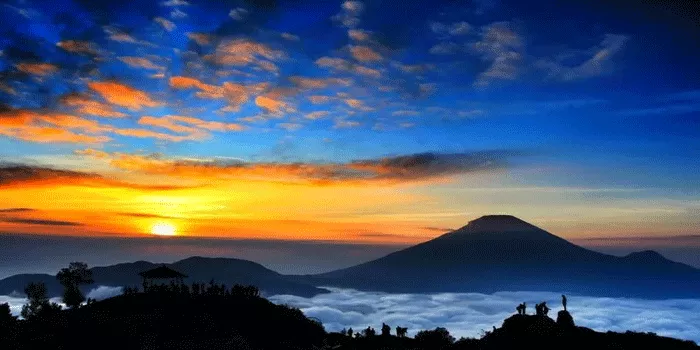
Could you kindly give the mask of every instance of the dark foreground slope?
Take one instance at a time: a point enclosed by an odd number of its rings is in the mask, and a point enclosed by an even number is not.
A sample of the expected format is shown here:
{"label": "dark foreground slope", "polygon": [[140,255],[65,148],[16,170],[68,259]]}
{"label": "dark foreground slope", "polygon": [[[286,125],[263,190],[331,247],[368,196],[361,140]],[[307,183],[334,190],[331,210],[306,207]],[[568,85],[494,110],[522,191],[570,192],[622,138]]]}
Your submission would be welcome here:
{"label": "dark foreground slope", "polygon": [[[212,280],[229,285],[237,284],[258,286],[264,295],[289,294],[310,297],[328,291],[310,285],[294,281],[257,263],[245,260],[229,258],[190,257],[170,264],[163,264],[189,276],[184,281],[188,283],[197,282],[208,282]],[[144,261],[131,262],[102,267],[95,267],[91,269],[93,275],[94,283],[82,287],[85,292],[97,286],[140,286],[142,282],[139,273],[162,265]],[[54,275],[44,274],[19,274],[0,280],[0,295],[8,295],[14,292],[21,293],[29,282],[44,282],[48,289],[49,297],[60,296],[62,292],[62,288]]]}
{"label": "dark foreground slope", "polygon": [[321,324],[305,317],[298,309],[277,305],[255,295],[237,295],[219,290],[218,294],[141,293],[116,297],[93,303],[74,310],[53,311],[27,321],[0,319],[0,349],[16,350],[31,349],[69,349],[74,350],[115,349],[189,350],[246,349],[274,350],[299,349],[385,350],[398,349],[428,350],[447,349],[509,349],[524,348],[547,349],[657,349],[672,350],[699,349],[694,342],[662,337],[649,333],[627,333],[597,332],[573,325],[573,320],[568,313],[560,320],[555,321],[545,316],[517,315],[506,319],[501,327],[488,332],[480,339],[454,339],[445,328],[419,332],[413,337],[396,337],[393,330],[388,334],[346,336],[339,333],[326,333]]}
{"label": "dark foreground slope", "polygon": [[93,303],[75,310],[65,310],[30,321],[19,321],[13,332],[1,334],[9,329],[0,329],[0,349],[10,349],[164,349],[310,349],[321,344],[326,334],[320,323],[307,319],[299,310],[275,304],[261,297],[249,296],[200,295],[196,296],[167,293],[124,295]]}
{"label": "dark foreground slope", "polygon": [[468,225],[434,239],[363,264],[314,276],[301,276],[298,280],[313,284],[392,292],[491,292],[517,290],[545,291],[558,290],[587,295],[658,298],[687,297],[694,298],[700,296],[700,270],[666,259],[656,252],[646,251],[619,257],[595,252],[576,245],[515,217],[506,215],[490,215],[471,221]]}

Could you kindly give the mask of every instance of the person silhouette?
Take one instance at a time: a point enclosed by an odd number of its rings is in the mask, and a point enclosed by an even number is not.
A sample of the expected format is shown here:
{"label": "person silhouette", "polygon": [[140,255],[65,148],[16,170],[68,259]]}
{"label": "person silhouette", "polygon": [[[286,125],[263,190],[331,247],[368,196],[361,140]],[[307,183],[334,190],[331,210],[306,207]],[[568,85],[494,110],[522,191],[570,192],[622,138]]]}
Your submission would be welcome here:
{"label": "person silhouette", "polygon": [[565,311],[567,311],[567,300],[566,296],[562,294],[562,302],[564,310]]}
{"label": "person silhouette", "polygon": [[524,301],[522,305],[523,315],[526,315],[526,304]]}

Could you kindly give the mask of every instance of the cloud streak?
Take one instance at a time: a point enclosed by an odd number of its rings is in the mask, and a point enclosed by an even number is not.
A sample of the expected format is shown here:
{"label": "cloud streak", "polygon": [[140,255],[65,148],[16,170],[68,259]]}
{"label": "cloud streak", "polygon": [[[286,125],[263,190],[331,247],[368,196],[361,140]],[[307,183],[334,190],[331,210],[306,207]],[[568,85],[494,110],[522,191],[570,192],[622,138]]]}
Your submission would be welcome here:
{"label": "cloud streak", "polygon": [[232,179],[293,182],[305,182],[315,184],[354,183],[406,183],[446,179],[459,175],[484,171],[493,171],[506,167],[509,159],[516,156],[518,152],[504,151],[489,151],[445,154],[437,153],[426,153],[352,161],[345,163],[273,163],[209,160],[170,159],[155,155],[145,155],[101,152],[89,149],[78,153],[106,160],[116,168],[154,175],[165,175],[198,179]]}

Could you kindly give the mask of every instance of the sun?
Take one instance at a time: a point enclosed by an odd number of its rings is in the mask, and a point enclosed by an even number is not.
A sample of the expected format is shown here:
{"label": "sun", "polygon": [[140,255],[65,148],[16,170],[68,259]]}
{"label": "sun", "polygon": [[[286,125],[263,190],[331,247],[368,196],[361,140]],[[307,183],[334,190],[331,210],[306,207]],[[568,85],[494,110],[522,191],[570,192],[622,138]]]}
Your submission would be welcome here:
{"label": "sun", "polygon": [[155,235],[162,236],[174,236],[176,232],[175,231],[175,227],[172,225],[168,223],[159,222],[159,223],[154,224],[151,229],[151,233]]}

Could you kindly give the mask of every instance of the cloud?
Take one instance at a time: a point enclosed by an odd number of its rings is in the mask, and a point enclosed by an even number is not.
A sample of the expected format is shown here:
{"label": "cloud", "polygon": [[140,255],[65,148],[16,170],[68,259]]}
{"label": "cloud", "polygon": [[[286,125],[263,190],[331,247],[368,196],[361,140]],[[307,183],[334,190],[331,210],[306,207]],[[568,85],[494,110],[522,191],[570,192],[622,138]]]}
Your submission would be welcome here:
{"label": "cloud", "polygon": [[365,111],[369,111],[373,110],[373,108],[366,106],[363,101],[362,101],[358,99],[345,99],[344,102],[350,107],[360,110]]}
{"label": "cloud", "polygon": [[392,116],[415,116],[419,115],[419,112],[414,110],[399,110],[391,113]]}
{"label": "cloud", "polygon": [[[285,304],[300,308],[306,316],[318,318],[328,332],[351,328],[358,331],[370,326],[378,330],[384,322],[393,327],[400,326],[408,328],[408,336],[414,336],[418,331],[440,327],[446,327],[453,336],[479,338],[483,330],[491,330],[493,326],[500,327],[504,319],[515,314],[515,307],[524,301],[530,306],[545,300],[554,310],[550,311],[555,318],[562,293],[534,292],[500,292],[492,294],[467,293],[415,294],[390,294],[378,292],[367,292],[334,288],[328,288],[332,292],[309,298],[286,295],[270,296],[270,300],[278,304]],[[628,330],[643,332],[654,332],[660,335],[700,342],[700,299],[670,300],[650,300],[619,298],[603,298],[569,295],[568,309],[572,314],[577,325],[603,332],[609,331],[624,332]]]}
{"label": "cloud", "polygon": [[153,20],[157,23],[162,26],[165,30],[169,32],[173,31],[176,27],[175,23],[166,19],[162,17],[157,17]]}
{"label": "cloud", "polygon": [[306,114],[304,117],[307,119],[314,120],[320,119],[325,117],[330,113],[327,111],[317,111]]}
{"label": "cloud", "polygon": [[210,44],[212,40],[212,36],[208,34],[204,33],[202,33],[188,32],[186,35],[188,38],[194,41],[198,44],[203,46],[204,45],[208,45]]}
{"label": "cloud", "polygon": [[294,131],[298,130],[302,128],[302,125],[298,123],[279,123],[281,124],[277,124],[277,126],[288,131]]}
{"label": "cloud", "polygon": [[272,49],[268,45],[247,39],[235,39],[221,42],[217,47],[214,53],[204,56],[205,60],[213,62],[220,65],[231,66],[244,66],[254,64],[266,71],[275,72],[278,70],[277,66],[270,61],[282,58],[284,55],[281,51]]}
{"label": "cloud", "polygon": [[362,30],[355,29],[352,29],[348,30],[348,37],[354,40],[359,41],[365,41],[369,39],[369,32]]}
{"label": "cloud", "polygon": [[87,41],[73,40],[65,40],[57,43],[56,46],[66,51],[73,53],[91,55],[97,55],[98,53],[97,49],[95,48],[93,43]]}
{"label": "cloud", "polygon": [[185,12],[179,9],[175,9],[170,12],[170,16],[175,19],[184,18],[188,16]]}
{"label": "cloud", "polygon": [[255,100],[255,104],[260,107],[269,112],[276,114],[278,114],[285,110],[290,110],[291,107],[285,102],[270,96],[258,96]]}
{"label": "cloud", "polygon": [[5,209],[0,209],[0,213],[16,213],[31,212],[36,211],[36,209],[26,208],[3,208]]}
{"label": "cloud", "polygon": [[244,18],[248,13],[248,11],[240,7],[235,9],[230,10],[229,15],[232,19],[239,21],[242,21]]}
{"label": "cloud", "polygon": [[341,12],[336,15],[332,17],[333,20],[339,22],[346,27],[356,27],[359,23],[359,15],[363,12],[364,8],[364,4],[359,1],[344,1],[341,5]]}
{"label": "cloud", "polygon": [[129,43],[151,47],[156,47],[156,45],[144,40],[137,39],[130,34],[110,26],[106,26],[102,28],[107,35],[108,33],[108,39],[111,40],[122,43]]}
{"label": "cloud", "polygon": [[96,181],[102,179],[99,175],[88,173],[66,170],[53,169],[49,168],[24,165],[0,165],[0,187],[17,185],[22,186],[29,183],[33,184],[42,183],[69,182],[74,182],[78,183],[83,182]]}
{"label": "cloud", "polygon": [[138,111],[146,107],[155,107],[161,105],[160,103],[154,100],[145,92],[123,84],[113,81],[107,81],[97,82],[96,81],[88,83],[88,87],[97,93],[110,103],[133,110]]}
{"label": "cloud", "polygon": [[46,113],[36,111],[21,109],[9,109],[0,111],[0,135],[3,135],[27,141],[43,143],[57,142],[74,143],[101,143],[109,141],[109,137],[100,134],[109,130],[95,121],[90,120],[66,114]]}
{"label": "cloud", "polygon": [[351,44],[350,49],[351,55],[357,60],[363,62],[372,62],[381,60],[382,56],[371,48],[367,46],[352,46]]}
{"label": "cloud", "polygon": [[75,107],[77,113],[90,115],[104,117],[112,117],[119,118],[124,117],[127,115],[117,111],[115,111],[111,105],[91,99],[89,96],[77,93],[72,93],[62,97],[60,100],[65,106]]}
{"label": "cloud", "polygon": [[[595,47],[588,50],[590,56],[583,62],[577,65],[568,65],[564,63],[562,59],[542,59],[536,62],[536,66],[548,73],[546,78],[564,81],[569,81],[585,79],[600,76],[612,72],[613,65],[612,61],[614,56],[621,51],[629,38],[625,35],[613,34],[606,34],[601,43]],[[564,58],[570,55],[563,55]]]}
{"label": "cloud", "polygon": [[305,89],[319,89],[328,87],[330,85],[350,86],[352,82],[350,79],[334,78],[311,78],[299,76],[292,76],[288,79],[295,85]]}
{"label": "cloud", "polygon": [[333,127],[336,129],[341,129],[352,128],[360,126],[360,123],[356,121],[341,119],[336,119]]}
{"label": "cloud", "polygon": [[109,298],[123,294],[123,287],[99,286],[90,290],[85,297],[97,300],[101,300]]}
{"label": "cloud", "polygon": [[453,42],[441,42],[431,47],[429,51],[431,54],[438,55],[447,55],[456,53],[460,49],[459,45]]}
{"label": "cloud", "polygon": [[193,138],[202,138],[208,135],[205,131],[240,131],[244,129],[242,125],[234,123],[228,123],[213,121],[209,121],[193,117],[186,116],[166,115],[162,117],[145,116],[139,119],[138,124],[164,128],[177,133],[189,134]]}
{"label": "cloud", "polygon": [[290,33],[284,32],[280,34],[282,38],[283,38],[290,41],[298,41],[300,40],[299,36]]}
{"label": "cloud", "polygon": [[156,70],[160,70],[165,69],[165,67],[157,65],[151,61],[145,58],[140,57],[126,56],[117,58],[121,61],[132,67],[142,68]]}
{"label": "cloud", "polygon": [[21,63],[16,65],[16,68],[20,71],[25,73],[34,75],[39,76],[45,76],[50,75],[58,71],[58,66],[48,63]]}
{"label": "cloud", "polygon": [[444,35],[448,35],[456,36],[468,34],[472,28],[470,24],[466,22],[462,21],[460,22],[456,22],[449,25],[442,23],[438,22],[434,22],[430,24],[430,28],[434,33]]}
{"label": "cloud", "polygon": [[171,7],[181,6],[185,6],[189,5],[189,2],[184,0],[169,0],[161,2],[161,5]]}
{"label": "cloud", "polygon": [[332,97],[320,95],[313,95],[308,97],[309,101],[314,104],[322,104],[330,102],[331,98]]}
{"label": "cloud", "polygon": [[15,218],[0,218],[1,222],[11,223],[28,224],[32,225],[55,226],[81,226],[84,224],[76,222],[64,221],[41,219],[37,219]]}
{"label": "cloud", "polygon": [[481,55],[482,59],[490,63],[490,65],[485,71],[481,72],[474,83],[475,86],[484,86],[488,85],[495,80],[513,80],[517,78],[519,74],[518,67],[522,58],[522,51],[524,46],[520,37],[511,27],[511,24],[507,22],[495,22],[481,29],[481,39],[473,45],[473,49]]}
{"label": "cloud", "polygon": [[[448,178],[459,175],[475,172],[496,170],[505,167],[509,158],[515,156],[516,152],[500,151],[488,151],[446,154],[436,153],[425,153],[352,161],[345,163],[276,163],[233,161],[214,159],[204,159],[200,160],[164,158],[158,155],[149,155],[114,153],[107,153],[100,151],[81,152],[82,154],[104,160],[116,168],[148,174],[168,175],[187,178],[213,180],[242,179],[281,182],[307,182],[316,184],[380,182],[389,183],[416,182]],[[346,121],[348,127],[353,127],[350,121]]]}

